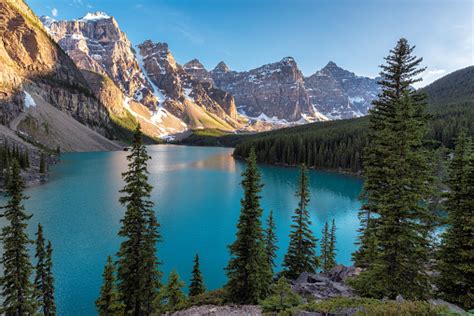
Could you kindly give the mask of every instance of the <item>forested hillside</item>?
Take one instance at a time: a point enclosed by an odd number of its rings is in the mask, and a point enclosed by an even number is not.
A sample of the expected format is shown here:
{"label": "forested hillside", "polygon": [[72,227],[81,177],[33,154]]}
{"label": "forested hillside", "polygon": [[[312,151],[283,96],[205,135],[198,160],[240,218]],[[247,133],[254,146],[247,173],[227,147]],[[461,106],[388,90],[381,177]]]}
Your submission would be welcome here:
{"label": "forested hillside", "polygon": [[[255,148],[258,161],[263,162],[292,165],[303,163],[315,168],[343,170],[358,172],[362,167],[362,154],[364,146],[368,143],[367,135],[368,117],[359,119],[316,123],[244,137],[237,143],[234,155],[238,157],[246,157],[253,146]],[[453,149],[455,136],[461,128],[465,128],[474,136],[474,67],[470,66],[452,73],[440,79],[419,91],[428,94],[428,110],[430,114],[428,140],[435,140],[436,147],[442,145]],[[226,138],[221,138],[221,142],[225,143]]]}

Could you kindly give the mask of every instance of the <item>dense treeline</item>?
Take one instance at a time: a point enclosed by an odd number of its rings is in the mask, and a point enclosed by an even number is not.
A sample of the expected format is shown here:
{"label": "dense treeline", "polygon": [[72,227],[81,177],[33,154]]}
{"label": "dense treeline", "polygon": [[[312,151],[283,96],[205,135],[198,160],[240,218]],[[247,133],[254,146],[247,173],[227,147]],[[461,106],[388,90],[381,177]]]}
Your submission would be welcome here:
{"label": "dense treeline", "polygon": [[[29,252],[29,248],[32,243],[27,233],[28,220],[32,217],[25,210],[23,201],[27,198],[24,194],[24,183],[20,175],[20,166],[17,160],[13,160],[7,170],[8,173],[6,191],[7,204],[2,207],[2,215],[6,222],[0,233],[0,238],[2,242],[3,253],[0,262],[3,268],[0,280],[0,293],[3,301],[0,310],[1,315],[41,315],[48,316],[56,315],[56,310],[54,294],[54,281],[52,269],[52,244],[44,239],[42,226],[38,225],[35,254],[36,264],[32,262]],[[33,271],[35,275],[33,280]]]}
{"label": "dense treeline", "polygon": [[[362,161],[364,148],[368,143],[368,117],[363,118],[331,122],[316,123],[259,134],[252,136],[243,136],[240,142],[232,141],[236,145],[234,156],[241,158],[247,156],[251,147],[255,148],[258,161],[275,164],[296,165],[302,163],[320,169],[346,170],[356,172],[362,170]],[[474,101],[470,96],[474,90],[473,77],[473,66],[447,76],[420,91],[428,95],[428,111],[430,115],[426,140],[434,140],[433,145],[437,147],[442,146],[452,149],[454,145],[454,139],[461,129],[466,129],[470,135],[474,135]],[[225,143],[225,138],[221,137],[221,142]],[[457,81],[460,85],[450,84]]]}
{"label": "dense treeline", "polygon": [[236,157],[246,157],[251,147],[255,149],[258,161],[275,164],[296,165],[303,163],[311,167],[326,169],[346,169],[355,172],[361,169],[362,165],[362,151],[367,143],[367,121],[364,119],[348,120],[322,123],[296,128],[291,128],[270,133],[261,136],[257,136],[236,146],[234,153]]}

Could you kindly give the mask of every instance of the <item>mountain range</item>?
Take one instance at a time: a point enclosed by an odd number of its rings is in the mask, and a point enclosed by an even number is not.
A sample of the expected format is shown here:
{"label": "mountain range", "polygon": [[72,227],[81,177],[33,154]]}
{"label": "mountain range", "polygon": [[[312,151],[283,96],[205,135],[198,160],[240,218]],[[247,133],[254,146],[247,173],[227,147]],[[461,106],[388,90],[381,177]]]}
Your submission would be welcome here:
{"label": "mountain range", "polygon": [[[375,79],[357,76],[331,62],[310,76],[305,78],[292,56],[248,71],[233,71],[222,61],[209,72],[196,58],[180,66],[166,43],[155,43],[149,40],[134,46],[114,18],[102,12],[88,13],[79,19],[58,21],[48,17],[38,18],[23,1],[4,0],[2,4],[0,24],[4,44],[0,49],[0,57],[6,66],[0,70],[1,92],[0,98],[2,123],[17,133],[22,133],[50,148],[60,146],[66,150],[81,150],[81,146],[91,149],[103,148],[86,141],[79,145],[71,134],[64,136],[64,114],[85,127],[84,134],[92,134],[109,148],[117,147],[109,139],[119,138],[138,121],[147,135],[153,138],[172,139],[184,137],[193,129],[215,129],[227,132],[259,131],[311,122],[364,116],[379,91]],[[27,106],[25,100],[30,97],[39,106]]]}

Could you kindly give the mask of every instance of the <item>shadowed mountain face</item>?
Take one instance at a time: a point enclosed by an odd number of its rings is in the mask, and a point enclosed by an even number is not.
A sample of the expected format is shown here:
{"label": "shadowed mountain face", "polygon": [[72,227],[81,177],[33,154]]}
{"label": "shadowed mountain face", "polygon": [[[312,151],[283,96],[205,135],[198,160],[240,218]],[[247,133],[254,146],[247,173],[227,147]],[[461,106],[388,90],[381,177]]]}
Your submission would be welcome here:
{"label": "shadowed mountain face", "polygon": [[329,62],[326,66],[312,75],[305,78],[305,85],[309,95],[312,104],[315,109],[331,119],[344,119],[358,117],[367,115],[368,111],[371,107],[371,103],[377,96],[379,89],[376,79],[372,79],[367,77],[361,77],[339,67],[333,62]]}
{"label": "shadowed mountain face", "polygon": [[[311,121],[352,118],[366,115],[372,101],[377,95],[379,89],[375,79],[357,76],[353,73],[338,67],[334,62],[329,62],[323,69],[308,77],[303,77],[293,58],[287,57],[276,63],[268,64],[253,70],[242,72],[231,71],[225,63],[221,62],[210,72],[211,78],[218,87],[233,94],[240,111],[251,117],[262,115],[288,121],[297,121],[303,119]],[[190,67],[196,72],[196,77],[208,80],[206,75],[201,70],[197,71],[195,67]]]}

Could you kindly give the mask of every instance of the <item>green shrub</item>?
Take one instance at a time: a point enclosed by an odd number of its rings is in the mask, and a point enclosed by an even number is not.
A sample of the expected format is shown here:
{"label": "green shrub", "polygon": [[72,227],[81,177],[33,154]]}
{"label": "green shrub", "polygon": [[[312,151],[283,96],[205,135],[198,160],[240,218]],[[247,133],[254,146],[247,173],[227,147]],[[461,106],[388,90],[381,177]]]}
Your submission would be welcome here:
{"label": "green shrub", "polygon": [[293,314],[299,311],[305,311],[325,313],[344,313],[345,309],[356,309],[356,315],[384,315],[388,316],[403,315],[448,315],[450,314],[446,306],[434,306],[425,301],[404,301],[400,302],[391,300],[389,301],[383,301],[375,299],[363,298],[335,298],[317,302],[313,302],[295,307],[289,311],[289,314]]}
{"label": "green shrub", "polygon": [[271,295],[264,300],[260,301],[260,305],[264,312],[283,312],[291,308],[299,305],[302,301],[301,297],[293,292],[287,280],[282,276],[277,282],[271,285]]}

